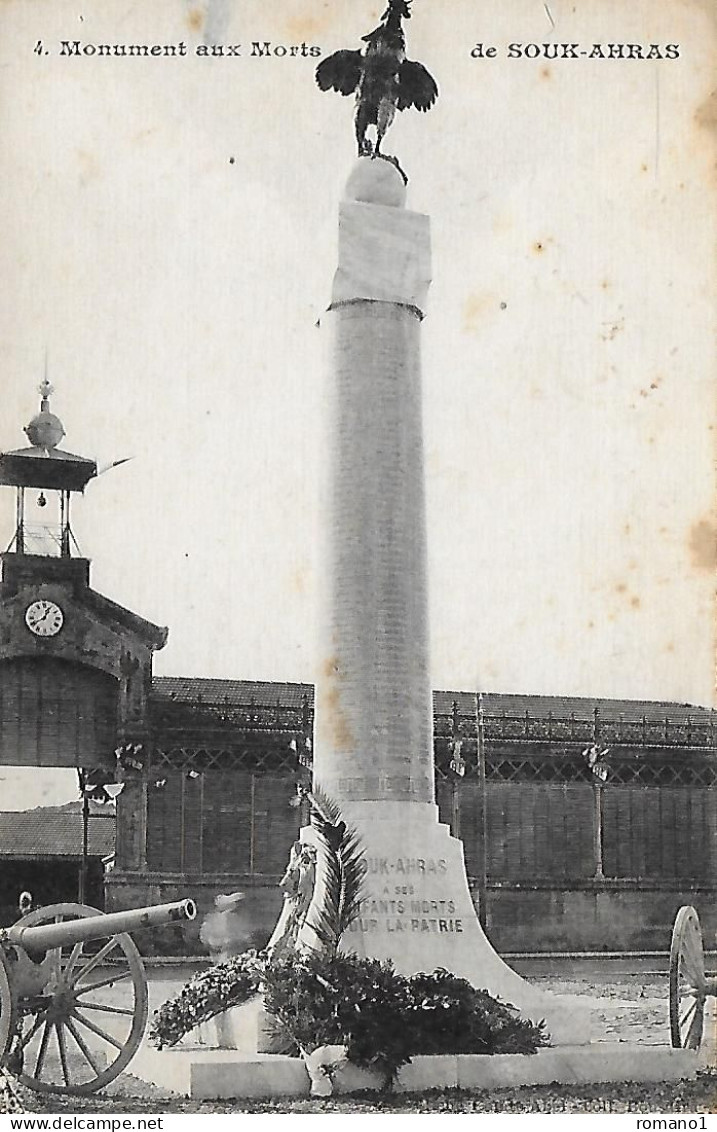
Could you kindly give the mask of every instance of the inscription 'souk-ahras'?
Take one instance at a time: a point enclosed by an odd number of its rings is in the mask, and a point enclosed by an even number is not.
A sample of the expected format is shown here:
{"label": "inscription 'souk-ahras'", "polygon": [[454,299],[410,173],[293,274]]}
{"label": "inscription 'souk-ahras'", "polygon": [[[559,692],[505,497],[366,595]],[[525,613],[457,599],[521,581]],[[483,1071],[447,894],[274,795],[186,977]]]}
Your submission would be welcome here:
{"label": "inscription 'souk-ahras'", "polygon": [[438,859],[417,857],[413,858],[397,858],[393,860],[387,857],[369,857],[367,859],[368,873],[386,876],[395,875],[434,875],[447,873],[448,864],[445,858]]}

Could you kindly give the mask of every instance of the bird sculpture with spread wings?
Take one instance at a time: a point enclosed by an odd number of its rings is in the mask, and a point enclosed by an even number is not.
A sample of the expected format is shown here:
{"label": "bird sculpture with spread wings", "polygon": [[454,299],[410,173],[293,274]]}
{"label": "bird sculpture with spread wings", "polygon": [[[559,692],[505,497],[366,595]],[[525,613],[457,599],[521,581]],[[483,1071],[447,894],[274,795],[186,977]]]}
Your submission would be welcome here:
{"label": "bird sculpture with spread wings", "polygon": [[[345,96],[356,94],[355,125],[359,156],[381,157],[398,165],[396,160],[380,152],[381,143],[397,112],[412,107],[424,112],[432,107],[438,95],[437,84],[426,68],[420,63],[407,59],[402,20],[411,18],[410,7],[412,0],[388,0],[388,5],[377,28],[362,38],[367,46],[363,49],[337,51],[322,61],[316,69],[316,81],[321,90],[334,90]],[[370,126],[375,126],[375,143],[371,142],[367,135]]]}

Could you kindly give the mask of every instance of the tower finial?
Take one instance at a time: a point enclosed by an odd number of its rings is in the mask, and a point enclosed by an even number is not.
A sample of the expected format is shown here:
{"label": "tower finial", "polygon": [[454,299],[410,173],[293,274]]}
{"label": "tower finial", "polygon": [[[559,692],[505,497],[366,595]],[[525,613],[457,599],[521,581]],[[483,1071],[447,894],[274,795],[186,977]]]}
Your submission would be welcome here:
{"label": "tower finial", "polygon": [[38,391],[41,396],[41,400],[40,411],[49,411],[49,399],[54,390],[49,380],[48,369],[48,349],[46,344],[44,355],[44,373],[43,380],[38,387]]}
{"label": "tower finial", "polygon": [[47,356],[45,362],[45,376],[37,388],[41,396],[40,411],[30,422],[24,431],[33,446],[41,448],[47,452],[55,449],[65,435],[65,431],[61,421],[58,417],[50,412],[50,397],[54,389],[47,376]]}
{"label": "tower finial", "polygon": [[41,395],[40,411],[49,411],[49,398],[54,392],[54,388],[48,379],[46,372],[45,377],[38,387],[38,391]]}

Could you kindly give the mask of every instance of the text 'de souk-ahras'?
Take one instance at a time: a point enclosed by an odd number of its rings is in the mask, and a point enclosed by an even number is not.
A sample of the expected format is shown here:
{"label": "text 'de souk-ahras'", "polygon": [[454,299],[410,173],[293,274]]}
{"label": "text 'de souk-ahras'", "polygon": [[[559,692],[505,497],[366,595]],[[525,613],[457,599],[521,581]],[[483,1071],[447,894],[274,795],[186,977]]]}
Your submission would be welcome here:
{"label": "text 'de souk-ahras'", "polygon": [[516,42],[500,45],[489,44],[481,42],[474,45],[470,52],[472,59],[495,59],[499,58],[520,59],[568,60],[573,59],[625,60],[674,60],[680,58],[680,44],[672,43],[663,44],[651,43],[595,43],[589,44],[546,42],[542,43],[528,42]]}

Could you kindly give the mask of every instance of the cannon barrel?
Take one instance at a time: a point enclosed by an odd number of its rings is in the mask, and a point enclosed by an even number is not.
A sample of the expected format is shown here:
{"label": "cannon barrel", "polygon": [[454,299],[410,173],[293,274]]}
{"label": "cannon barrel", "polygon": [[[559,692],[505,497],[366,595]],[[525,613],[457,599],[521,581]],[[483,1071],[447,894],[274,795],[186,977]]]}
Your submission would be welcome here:
{"label": "cannon barrel", "polygon": [[196,915],[196,906],[191,899],[177,902],[70,920],[37,926],[23,926],[19,924],[6,930],[11,942],[17,945],[29,954],[38,954],[54,948],[146,928],[154,928],[194,919]]}

